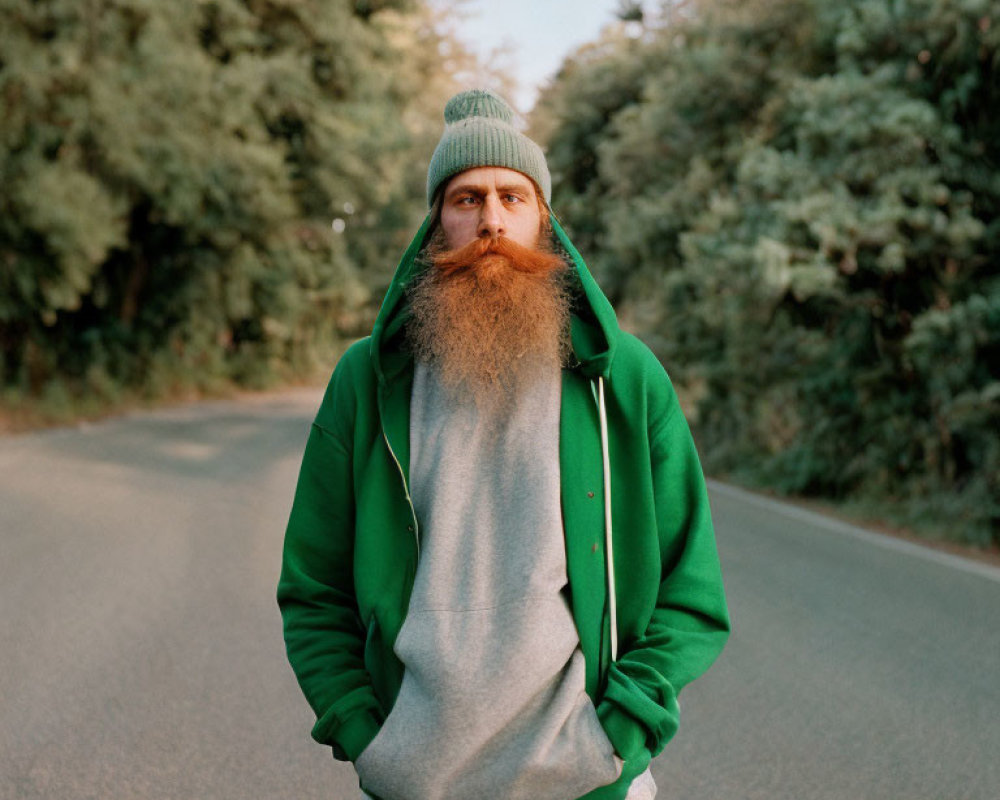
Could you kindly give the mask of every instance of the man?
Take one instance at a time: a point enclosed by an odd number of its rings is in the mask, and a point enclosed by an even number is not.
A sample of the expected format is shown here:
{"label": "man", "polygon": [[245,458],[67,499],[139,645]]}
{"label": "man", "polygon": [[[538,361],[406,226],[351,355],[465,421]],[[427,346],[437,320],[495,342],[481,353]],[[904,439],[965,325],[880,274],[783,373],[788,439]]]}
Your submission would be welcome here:
{"label": "man", "polygon": [[729,627],[704,482],[695,448],[667,376],[650,350],[618,327],[614,312],[548,207],[551,180],[540,148],[513,127],[511,109],[494,93],[477,89],[454,96],[445,108],[445,131],[429,165],[427,198],[431,211],[402,259],[370,336],[349,348],[334,372],[309,437],[288,526],[278,595],[289,659],[318,718],[312,736],[355,765],[365,796],[382,800],[576,800],[648,800],[656,790],[647,765],[677,730],[679,689],[705,671],[723,647]]}

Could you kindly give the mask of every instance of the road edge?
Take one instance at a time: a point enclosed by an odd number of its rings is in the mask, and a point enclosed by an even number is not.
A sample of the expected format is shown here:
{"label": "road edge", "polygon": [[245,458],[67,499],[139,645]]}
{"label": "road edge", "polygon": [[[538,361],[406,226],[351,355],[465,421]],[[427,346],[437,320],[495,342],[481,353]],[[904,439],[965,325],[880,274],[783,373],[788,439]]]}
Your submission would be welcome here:
{"label": "road edge", "polygon": [[739,499],[762,508],[779,513],[788,518],[804,521],[831,532],[849,536],[882,548],[909,555],[982,577],[1000,584],[1000,568],[969,558],[941,551],[929,545],[920,544],[884,533],[874,531],[769,497],[714,479],[707,479],[708,490],[732,498]]}

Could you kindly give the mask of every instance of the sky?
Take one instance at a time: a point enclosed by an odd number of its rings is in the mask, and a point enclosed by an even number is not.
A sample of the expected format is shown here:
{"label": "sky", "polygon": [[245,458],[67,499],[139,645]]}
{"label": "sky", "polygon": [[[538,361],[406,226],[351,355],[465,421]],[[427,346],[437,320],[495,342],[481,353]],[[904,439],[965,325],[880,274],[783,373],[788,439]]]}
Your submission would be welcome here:
{"label": "sky", "polygon": [[460,4],[462,11],[453,21],[455,32],[476,53],[486,59],[500,44],[511,49],[510,63],[522,87],[515,97],[509,98],[523,114],[530,111],[540,86],[556,72],[564,57],[581,45],[597,38],[603,26],[615,20],[614,13],[619,4],[618,0],[466,0]]}

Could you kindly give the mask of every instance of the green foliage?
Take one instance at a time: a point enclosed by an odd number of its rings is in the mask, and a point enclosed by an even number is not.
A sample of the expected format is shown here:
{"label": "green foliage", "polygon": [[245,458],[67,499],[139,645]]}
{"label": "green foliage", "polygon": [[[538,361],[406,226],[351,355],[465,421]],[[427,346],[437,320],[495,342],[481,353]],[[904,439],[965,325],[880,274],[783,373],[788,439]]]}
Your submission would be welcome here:
{"label": "green foliage", "polygon": [[545,132],[554,161],[554,203],[618,301],[620,316],[651,340],[679,382],[696,400],[694,416],[709,467],[789,491],[859,501],[880,500],[906,520],[934,524],[945,536],[984,544],[1000,541],[1000,340],[997,264],[1000,253],[1000,118],[994,112],[1000,80],[1000,16],[987,0],[859,0],[837,5],[803,0],[764,0],[754,3],[704,2],[687,19],[649,28],[643,41],[609,38],[567,64],[536,110],[535,127]]}
{"label": "green foliage", "polygon": [[123,387],[156,395],[177,386],[262,385],[280,376],[307,374],[337,351],[344,336],[356,334],[383,265],[370,277],[368,264],[394,263],[403,240],[422,215],[422,164],[413,151],[425,152],[451,86],[430,12],[420,3],[277,0],[37,0],[0,0],[0,386],[36,397],[47,391],[111,396]]}

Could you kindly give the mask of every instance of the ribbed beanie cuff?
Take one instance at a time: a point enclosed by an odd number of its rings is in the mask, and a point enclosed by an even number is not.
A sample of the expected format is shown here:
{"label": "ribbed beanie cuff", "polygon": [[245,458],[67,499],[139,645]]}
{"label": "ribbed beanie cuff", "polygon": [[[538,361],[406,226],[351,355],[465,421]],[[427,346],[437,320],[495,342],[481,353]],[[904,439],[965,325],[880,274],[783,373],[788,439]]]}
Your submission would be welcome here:
{"label": "ribbed beanie cuff", "polygon": [[505,167],[522,173],[533,179],[542,191],[546,204],[551,200],[551,179],[543,152],[539,146],[513,126],[513,113],[509,105],[498,95],[490,90],[474,89],[455,95],[445,106],[445,131],[432,156],[428,172],[427,187],[427,202],[431,205],[440,186],[450,177],[468,169],[485,166]]}

